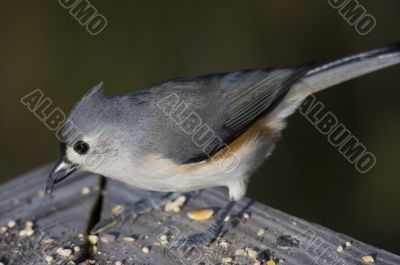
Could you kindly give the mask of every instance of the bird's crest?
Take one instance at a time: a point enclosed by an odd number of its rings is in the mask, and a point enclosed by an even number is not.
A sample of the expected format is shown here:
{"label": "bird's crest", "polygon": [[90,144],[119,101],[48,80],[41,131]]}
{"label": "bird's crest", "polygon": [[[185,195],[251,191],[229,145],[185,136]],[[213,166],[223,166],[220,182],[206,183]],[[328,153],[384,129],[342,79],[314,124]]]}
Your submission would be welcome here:
{"label": "bird's crest", "polygon": [[103,84],[105,83],[101,82],[99,83],[88,91],[86,93],[82,98],[81,102],[85,101],[89,101],[94,98],[98,98],[102,96],[104,91]]}
{"label": "bird's crest", "polygon": [[[95,86],[88,91],[78,102],[71,111],[66,122],[65,122],[62,134],[62,139],[67,142],[71,141],[76,140],[77,136],[75,135],[86,135],[90,132],[96,127],[96,123],[104,114],[106,106],[103,101],[103,82],[101,82]],[[75,137],[71,137],[71,132],[73,132]]]}

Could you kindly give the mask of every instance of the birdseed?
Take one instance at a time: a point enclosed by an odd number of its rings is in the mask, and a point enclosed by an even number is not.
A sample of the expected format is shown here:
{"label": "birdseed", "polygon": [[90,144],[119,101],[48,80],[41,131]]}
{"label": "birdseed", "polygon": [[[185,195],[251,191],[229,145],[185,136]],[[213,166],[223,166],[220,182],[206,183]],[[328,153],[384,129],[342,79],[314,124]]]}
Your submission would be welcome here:
{"label": "birdseed", "polygon": [[54,243],[55,240],[51,238],[47,238],[43,240],[43,244],[49,245],[53,243]]}
{"label": "birdseed", "polygon": [[98,236],[94,235],[89,235],[88,238],[89,243],[92,245],[96,245],[98,241]]}
{"label": "birdseed", "polygon": [[85,187],[81,189],[81,193],[82,195],[86,195],[90,193],[91,191],[89,187]]}
{"label": "birdseed", "polygon": [[142,251],[147,254],[148,253],[150,252],[150,248],[148,247],[144,247],[143,246]]}
{"label": "birdseed", "polygon": [[250,258],[255,260],[255,258],[256,260],[258,255],[257,251],[254,250],[250,248],[245,248],[246,253],[247,251],[247,256],[251,257]]}
{"label": "birdseed", "polygon": [[29,227],[32,228],[34,225],[35,224],[31,221],[26,221],[25,225],[27,226],[25,227]]}
{"label": "birdseed", "polygon": [[168,239],[167,235],[161,235],[160,237],[160,241],[161,245],[166,245],[168,243]]}
{"label": "birdseed", "polygon": [[341,245],[339,245],[336,250],[338,253],[342,253],[344,250],[343,246]]}
{"label": "birdseed", "polygon": [[221,241],[220,243],[219,241],[219,246],[223,248],[228,248],[229,244],[227,241]]}
{"label": "birdseed", "polygon": [[362,256],[361,258],[364,262],[369,263],[374,263],[375,260],[373,256],[369,255],[364,255],[366,256]]}
{"label": "birdseed", "polygon": [[221,261],[222,263],[223,264],[228,264],[232,262],[234,260],[230,257],[224,257],[224,259],[223,257]]}
{"label": "birdseed", "polygon": [[102,238],[100,238],[103,243],[110,243],[115,241],[115,236],[111,234],[107,234],[102,236],[100,237]]}
{"label": "birdseed", "polygon": [[48,264],[52,264],[52,263],[54,260],[52,256],[47,256],[46,255],[45,260]]}
{"label": "birdseed", "polygon": [[20,231],[19,232],[19,236],[22,237],[28,237],[32,235],[33,235],[34,231],[33,232],[32,228],[28,228],[24,229]]}
{"label": "birdseed", "polygon": [[244,255],[245,251],[244,249],[239,249],[235,251],[235,254],[236,256],[240,256]]}
{"label": "birdseed", "polygon": [[265,233],[265,229],[263,228],[259,228],[256,234],[257,234],[258,237],[260,237],[264,235]]}
{"label": "birdseed", "polygon": [[181,208],[184,204],[186,200],[186,196],[180,195],[176,200],[167,202],[164,207],[164,211],[167,212],[180,212]]}
{"label": "birdseed", "polygon": [[248,219],[250,218],[250,214],[248,213],[243,213],[243,218],[247,220]]}
{"label": "birdseed", "polygon": [[125,236],[127,237],[123,237],[123,240],[127,242],[133,242],[137,240],[133,237]]}
{"label": "birdseed", "polygon": [[3,226],[1,227],[0,228],[0,234],[5,234],[3,233],[7,232],[7,227]]}
{"label": "birdseed", "polygon": [[58,248],[56,251],[57,254],[62,257],[68,257],[72,255],[72,251],[71,249],[63,248]]}
{"label": "birdseed", "polygon": [[11,228],[12,228],[16,226],[16,222],[14,220],[10,220],[7,224],[8,227]]}
{"label": "birdseed", "polygon": [[111,209],[112,213],[112,214],[116,215],[120,214],[123,210],[123,206],[121,205],[117,205],[115,206]]}
{"label": "birdseed", "polygon": [[209,219],[214,213],[214,210],[210,209],[200,209],[202,210],[197,210],[188,212],[187,215],[190,219],[198,221],[201,221]]}

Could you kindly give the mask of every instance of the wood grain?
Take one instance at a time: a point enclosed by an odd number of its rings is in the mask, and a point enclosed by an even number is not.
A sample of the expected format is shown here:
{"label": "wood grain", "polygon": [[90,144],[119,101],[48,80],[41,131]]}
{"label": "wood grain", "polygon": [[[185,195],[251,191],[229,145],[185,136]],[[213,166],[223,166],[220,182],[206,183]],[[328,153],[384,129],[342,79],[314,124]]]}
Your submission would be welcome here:
{"label": "wood grain", "polygon": [[[400,264],[400,257],[323,227],[300,219],[246,198],[236,204],[233,209],[228,222],[232,222],[234,227],[225,232],[224,236],[210,245],[191,248],[176,243],[177,239],[205,230],[212,223],[213,218],[203,221],[195,221],[187,218],[187,212],[197,209],[212,208],[217,212],[227,201],[226,190],[216,188],[193,193],[185,194],[187,200],[179,212],[165,212],[163,207],[128,219],[107,230],[100,233],[97,244],[89,244],[86,236],[97,221],[106,219],[112,216],[112,209],[119,205],[126,208],[138,201],[153,200],[163,194],[134,189],[118,182],[109,181],[104,185],[99,176],[87,173],[76,174],[56,187],[53,195],[47,199],[41,193],[50,168],[46,166],[25,175],[0,187],[0,261],[7,265],[22,264],[48,264],[45,257],[53,256],[53,264],[91,264],[83,261],[89,259],[98,264],[116,264],[117,260],[125,264],[223,264],[275,264],[312,265],[329,264],[335,265],[344,264],[367,264],[362,260],[362,256],[371,255],[376,261],[372,264],[395,265]],[[20,236],[21,231],[26,230],[26,220],[34,223],[33,234],[29,236]],[[63,257],[56,253],[57,248],[73,249],[72,256]],[[17,221],[14,227],[1,231],[1,227],[6,227],[10,220]],[[79,246],[80,251],[74,251],[74,246]],[[350,242],[352,246],[346,247],[345,242]],[[90,189],[82,193],[84,186]]]}
{"label": "wood grain", "polygon": [[[58,186],[50,197],[44,197],[43,192],[45,183],[51,167],[46,166],[23,176],[0,187],[0,226],[6,227],[10,221],[15,221],[16,225],[0,235],[0,261],[7,265],[12,264],[48,264],[45,259],[50,255],[54,260],[53,264],[65,264],[70,260],[78,262],[87,258],[87,243],[86,236],[96,204],[99,198],[100,178],[96,175],[85,173],[76,174]],[[73,250],[74,246],[79,246],[80,251],[73,251],[71,256],[67,258],[62,257],[56,252],[59,247]],[[33,235],[27,236],[21,235],[21,230],[26,230],[26,221],[33,221]],[[90,188],[90,193],[85,195],[80,192],[83,187]]]}

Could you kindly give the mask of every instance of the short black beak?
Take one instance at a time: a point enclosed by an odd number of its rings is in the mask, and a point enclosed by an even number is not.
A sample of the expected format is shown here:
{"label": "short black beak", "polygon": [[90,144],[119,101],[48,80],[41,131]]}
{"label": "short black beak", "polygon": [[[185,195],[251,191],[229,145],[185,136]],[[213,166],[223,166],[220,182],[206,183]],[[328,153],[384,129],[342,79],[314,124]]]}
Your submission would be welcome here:
{"label": "short black beak", "polygon": [[76,164],[72,164],[72,163],[65,159],[62,158],[58,161],[57,161],[52,170],[48,178],[45,190],[45,195],[51,194],[55,185],[63,180],[73,173],[73,172],[77,170],[78,166]]}

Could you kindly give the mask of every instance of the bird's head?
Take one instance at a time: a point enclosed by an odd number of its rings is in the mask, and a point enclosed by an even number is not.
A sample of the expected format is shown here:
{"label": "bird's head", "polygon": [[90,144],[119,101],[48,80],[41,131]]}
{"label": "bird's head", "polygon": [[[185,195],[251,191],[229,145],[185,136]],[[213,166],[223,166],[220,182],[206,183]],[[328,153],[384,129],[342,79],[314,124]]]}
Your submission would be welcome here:
{"label": "bird's head", "polygon": [[87,92],[85,96],[78,102],[72,110],[58,136],[61,143],[60,158],[54,166],[48,178],[46,189],[46,194],[51,193],[55,184],[63,180],[78,170],[83,170],[98,173],[102,173],[98,169],[115,157],[118,152],[116,141],[117,136],[114,132],[116,126],[114,126],[118,119],[118,112],[116,112],[116,104],[109,104],[106,97],[102,97],[102,82]]}

